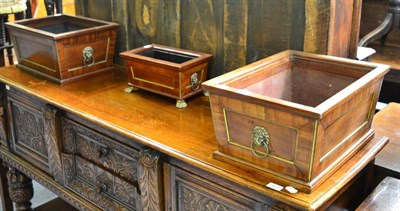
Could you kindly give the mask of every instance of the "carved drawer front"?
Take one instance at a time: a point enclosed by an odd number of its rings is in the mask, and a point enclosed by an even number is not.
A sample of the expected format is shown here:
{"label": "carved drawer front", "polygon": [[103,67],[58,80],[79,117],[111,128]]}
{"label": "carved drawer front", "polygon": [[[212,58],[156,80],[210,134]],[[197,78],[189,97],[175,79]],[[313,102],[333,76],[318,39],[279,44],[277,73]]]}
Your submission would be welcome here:
{"label": "carved drawer front", "polygon": [[268,210],[272,207],[266,204],[269,200],[261,202],[254,199],[243,190],[241,192],[233,191],[222,185],[221,178],[214,177],[209,175],[205,176],[196,175],[192,172],[187,171],[173,165],[166,164],[170,170],[170,182],[166,187],[167,204],[168,204],[170,210],[230,210],[234,211],[241,210]]}
{"label": "carved drawer front", "polygon": [[123,146],[116,141],[98,132],[80,124],[68,118],[62,117],[61,122],[62,127],[63,151],[64,153],[75,154],[91,162],[104,168],[120,177],[132,182],[137,181],[137,167],[140,154],[136,149]]}
{"label": "carved drawer front", "polygon": [[107,210],[136,210],[140,203],[140,191],[138,187],[137,174],[138,158],[140,154],[137,150],[123,146],[116,141],[98,132],[80,124],[66,117],[61,117],[63,147],[62,145],[62,161],[64,176],[65,174],[64,184],[71,189],[87,198],[97,205]]}
{"label": "carved drawer front", "polygon": [[128,181],[94,164],[79,156],[68,154],[62,154],[63,169],[65,178],[64,185],[92,202],[98,206],[105,210],[137,210],[140,205],[140,193],[138,193],[137,183]]}
{"label": "carved drawer front", "polygon": [[8,116],[10,136],[9,135],[10,148],[17,154],[34,164],[38,167],[50,173],[47,145],[45,139],[45,118],[43,114],[43,110],[46,103],[16,90],[13,90],[8,92]]}

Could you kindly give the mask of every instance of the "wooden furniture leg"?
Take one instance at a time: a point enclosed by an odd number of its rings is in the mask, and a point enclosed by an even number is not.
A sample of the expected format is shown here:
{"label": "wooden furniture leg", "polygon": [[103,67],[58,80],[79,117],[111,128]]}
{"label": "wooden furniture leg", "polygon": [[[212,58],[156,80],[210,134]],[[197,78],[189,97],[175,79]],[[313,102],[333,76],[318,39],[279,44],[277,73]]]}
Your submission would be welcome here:
{"label": "wooden furniture leg", "polygon": [[21,211],[32,210],[30,200],[32,199],[33,195],[33,191],[32,180],[24,174],[18,170],[12,167],[9,167],[7,174],[8,183],[10,196],[11,200],[15,203],[15,207],[17,211]]}
{"label": "wooden furniture leg", "polygon": [[6,174],[8,170],[8,169],[4,164],[2,160],[0,160],[0,193],[2,205],[1,205],[0,209],[7,211],[9,210],[13,210],[13,203],[10,197],[9,191],[8,188],[8,184]]}
{"label": "wooden furniture leg", "polygon": [[56,13],[59,14],[63,13],[62,12],[62,0],[44,0],[45,5],[46,9],[47,15],[54,15],[54,8],[56,9]]}
{"label": "wooden furniture leg", "polygon": [[[8,22],[9,16],[11,14],[0,14],[0,66],[5,66],[6,62],[5,61],[4,48],[6,51],[6,56],[8,59],[9,65],[14,65],[13,50],[12,51],[13,46],[10,40],[9,34],[6,27],[5,28],[5,23]],[[25,19],[25,12],[19,12],[14,14],[15,18],[15,20],[18,20]]]}
{"label": "wooden furniture leg", "polygon": [[8,19],[8,15],[6,14],[0,14],[0,66],[5,66],[4,51],[4,50],[6,43],[6,36],[4,24]]}
{"label": "wooden furniture leg", "polygon": [[55,0],[56,13],[58,14],[62,14],[63,13],[62,6],[62,0]]}

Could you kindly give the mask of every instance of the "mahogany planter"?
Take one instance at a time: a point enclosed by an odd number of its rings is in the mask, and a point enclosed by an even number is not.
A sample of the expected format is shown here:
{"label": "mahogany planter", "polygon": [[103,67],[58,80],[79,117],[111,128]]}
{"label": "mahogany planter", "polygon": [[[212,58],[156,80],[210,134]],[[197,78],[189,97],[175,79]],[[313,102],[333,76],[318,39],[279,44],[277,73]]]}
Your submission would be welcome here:
{"label": "mahogany planter", "polygon": [[126,66],[127,72],[128,70],[129,81],[128,85],[133,88],[138,88],[166,96],[177,100],[176,107],[179,108],[183,108],[187,107],[185,99],[201,92],[202,92],[201,83],[206,80],[208,68],[208,62],[212,59],[212,55],[193,51],[153,44],[120,53],[121,57],[125,59]]}
{"label": "mahogany planter", "polygon": [[209,91],[209,96],[218,146],[218,150],[214,154],[214,158],[230,163],[271,175],[271,181],[282,186],[291,186],[306,192],[310,192],[321,183],[373,137],[374,133],[370,128],[383,77],[389,70],[389,66],[335,57],[292,51],[285,51],[207,81],[202,84],[204,90]]}
{"label": "mahogany planter", "polygon": [[78,79],[104,71],[112,69],[116,35],[117,34],[118,24],[78,16],[60,15],[56,15],[33,19],[28,19],[7,23],[7,27],[10,33],[18,61],[17,67],[24,70],[37,74],[45,78],[58,83],[64,83]]}

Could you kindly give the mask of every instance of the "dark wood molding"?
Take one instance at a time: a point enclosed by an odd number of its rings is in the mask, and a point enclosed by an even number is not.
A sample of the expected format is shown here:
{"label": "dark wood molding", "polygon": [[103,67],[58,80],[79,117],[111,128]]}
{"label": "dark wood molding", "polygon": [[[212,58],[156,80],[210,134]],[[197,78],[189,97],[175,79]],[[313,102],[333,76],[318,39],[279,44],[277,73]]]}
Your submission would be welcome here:
{"label": "dark wood molding", "polygon": [[61,156],[61,143],[58,141],[61,140],[59,121],[59,117],[57,113],[58,109],[53,106],[48,104],[44,108],[43,114],[44,118],[44,139],[46,143],[50,170],[54,177],[57,182],[61,182],[63,177],[62,172],[61,159],[60,154]]}
{"label": "dark wood molding", "polygon": [[164,210],[163,194],[162,173],[160,153],[148,147],[141,148],[138,169],[138,180],[140,191],[142,206],[141,208],[144,210]]}

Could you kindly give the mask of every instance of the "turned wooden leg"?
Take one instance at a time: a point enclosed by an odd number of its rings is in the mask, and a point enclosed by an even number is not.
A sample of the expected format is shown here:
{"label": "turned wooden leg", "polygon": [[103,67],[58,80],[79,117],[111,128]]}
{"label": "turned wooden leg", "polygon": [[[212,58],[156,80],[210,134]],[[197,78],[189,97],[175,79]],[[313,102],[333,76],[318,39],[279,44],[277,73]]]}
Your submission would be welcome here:
{"label": "turned wooden leg", "polygon": [[10,167],[7,173],[7,176],[10,196],[11,200],[15,203],[15,207],[17,211],[21,211],[32,210],[30,200],[32,199],[33,195],[33,189],[32,182],[31,178],[28,177],[16,169],[11,167]]}
{"label": "turned wooden leg", "polygon": [[44,0],[45,8],[46,8],[46,12],[48,16],[50,15],[54,15],[54,0]]}

